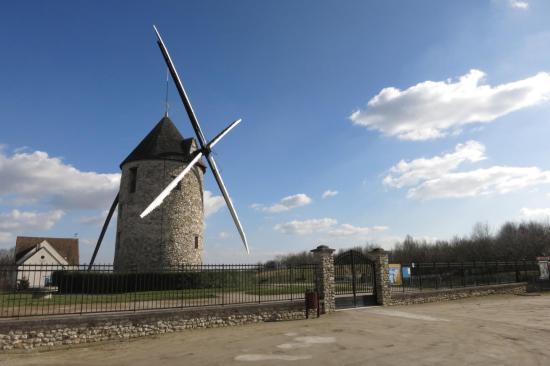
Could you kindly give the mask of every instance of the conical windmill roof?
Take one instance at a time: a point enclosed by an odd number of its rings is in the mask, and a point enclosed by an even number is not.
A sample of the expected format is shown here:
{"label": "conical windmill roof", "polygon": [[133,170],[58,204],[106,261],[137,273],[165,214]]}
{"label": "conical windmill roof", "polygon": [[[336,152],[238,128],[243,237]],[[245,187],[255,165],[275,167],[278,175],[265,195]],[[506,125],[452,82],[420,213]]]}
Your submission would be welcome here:
{"label": "conical windmill roof", "polygon": [[[197,146],[193,138],[189,138],[185,139],[171,120],[165,115],[120,165],[120,167],[129,162],[144,160],[172,160],[186,162],[190,162],[193,157],[193,152],[197,150]],[[201,159],[197,164],[204,170],[205,166]]]}

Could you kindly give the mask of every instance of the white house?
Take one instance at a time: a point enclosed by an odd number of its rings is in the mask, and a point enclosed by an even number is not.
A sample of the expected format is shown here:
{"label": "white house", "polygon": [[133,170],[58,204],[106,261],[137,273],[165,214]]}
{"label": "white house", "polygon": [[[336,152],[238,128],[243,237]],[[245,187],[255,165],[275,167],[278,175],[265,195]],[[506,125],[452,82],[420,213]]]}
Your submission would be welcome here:
{"label": "white house", "polygon": [[17,237],[16,250],[17,283],[21,284],[28,282],[28,288],[38,288],[50,285],[52,273],[57,270],[68,269],[78,264],[78,239],[22,237]]}

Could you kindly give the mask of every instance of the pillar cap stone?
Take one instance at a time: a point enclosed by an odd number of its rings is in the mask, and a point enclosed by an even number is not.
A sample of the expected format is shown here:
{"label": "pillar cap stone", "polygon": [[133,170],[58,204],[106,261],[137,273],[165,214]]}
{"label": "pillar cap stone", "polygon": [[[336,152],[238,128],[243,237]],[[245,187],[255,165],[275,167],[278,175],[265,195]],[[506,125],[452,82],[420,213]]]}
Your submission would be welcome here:
{"label": "pillar cap stone", "polygon": [[331,254],[336,250],[328,247],[329,246],[323,245],[319,245],[318,247],[310,251],[313,253],[326,253]]}
{"label": "pillar cap stone", "polygon": [[379,255],[388,254],[389,252],[385,250],[384,249],[379,247],[380,248],[376,248],[370,251],[369,254],[375,255]]}

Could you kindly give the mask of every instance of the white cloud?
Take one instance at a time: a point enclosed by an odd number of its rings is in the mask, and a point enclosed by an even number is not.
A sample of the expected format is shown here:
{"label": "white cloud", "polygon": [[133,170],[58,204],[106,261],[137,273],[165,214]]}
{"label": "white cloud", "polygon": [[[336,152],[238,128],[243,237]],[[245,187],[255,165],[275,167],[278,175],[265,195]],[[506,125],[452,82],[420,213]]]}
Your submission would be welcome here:
{"label": "white cloud", "polygon": [[384,231],[388,229],[386,226],[376,226],[371,228],[367,227],[359,227],[348,224],[342,224],[338,225],[338,220],[331,218],[322,218],[319,219],[295,220],[276,225],[274,229],[285,234],[294,235],[306,235],[316,233],[321,233],[336,237],[357,236],[363,236],[377,232]]}
{"label": "white cloud", "polygon": [[17,152],[10,156],[0,151],[0,195],[13,197],[16,202],[25,203],[43,201],[63,210],[72,209],[103,209],[111,203],[118,190],[120,178],[120,174],[106,174],[80,171],[72,166],[64,163],[60,158],[51,157],[45,152],[40,151],[28,152]]}
{"label": "white cloud", "polygon": [[291,234],[304,235],[313,233],[319,231],[324,231],[337,224],[337,220],[330,218],[322,218],[320,219],[315,219],[301,220],[303,221],[296,220],[276,225],[274,229],[281,232],[285,234]]}
{"label": "white cloud", "polygon": [[5,245],[11,245],[11,246],[15,245],[15,237],[12,233],[8,232],[1,232],[0,230],[0,244]]}
{"label": "white cloud", "polygon": [[387,230],[388,228],[384,226],[376,226],[371,228],[367,227],[358,227],[348,224],[342,224],[328,231],[329,235],[338,237],[351,236],[363,236],[371,234],[375,232],[379,232]]}
{"label": "white cloud", "polygon": [[214,241],[206,243],[203,253],[203,263],[208,264],[255,264],[273,259],[279,255],[288,254],[286,251],[275,251],[254,247],[250,254],[247,254],[245,250],[241,249],[243,243],[226,241],[222,243],[218,243]]}
{"label": "white cloud", "polygon": [[92,240],[90,239],[83,238],[79,238],[79,243],[85,245],[89,246],[93,245],[95,248],[95,246],[97,243],[97,239]]}
{"label": "white cloud", "polygon": [[533,220],[550,219],[550,208],[521,208],[520,212],[522,217],[529,220]]}
{"label": "white cloud", "polygon": [[37,230],[49,230],[64,216],[64,212],[61,210],[56,210],[42,213],[21,211],[15,209],[10,212],[0,214],[0,230],[3,231]]}
{"label": "white cloud", "polygon": [[485,146],[476,141],[469,141],[464,144],[458,144],[455,148],[454,152],[430,158],[421,158],[413,160],[409,162],[402,160],[397,164],[390,168],[390,173],[385,177],[383,181],[386,185],[398,188],[414,185],[422,181],[437,178],[455,169],[462,163],[466,161],[475,162],[485,159]]}
{"label": "white cloud", "polygon": [[366,109],[353,112],[350,118],[354,123],[405,140],[424,140],[443,137],[449,133],[459,133],[462,126],[474,123],[487,123],[514,111],[548,101],[550,97],[550,75],[544,71],[531,77],[513,82],[493,86],[482,84],[486,73],[473,69],[455,81],[425,81],[403,90],[393,87],[384,88],[368,102]]}
{"label": "white cloud", "polygon": [[[102,210],[98,215],[82,218],[76,221],[82,224],[100,225],[106,216],[105,207],[109,207],[119,188],[120,174],[116,173],[107,174],[81,171],[74,167],[65,163],[59,158],[50,156],[45,152],[40,151],[26,152],[20,149],[11,156],[7,155],[0,148],[0,198],[8,199],[13,204],[45,203],[64,211],[73,209]],[[224,204],[222,196],[215,196],[209,191],[204,191],[204,201],[205,217],[217,212]]]}
{"label": "white cloud", "polygon": [[218,233],[217,237],[219,240],[223,240],[229,238],[230,236],[230,234],[224,231],[222,231]]}
{"label": "white cloud", "polygon": [[477,169],[472,171],[464,172],[451,173],[444,175],[439,178],[426,181],[416,187],[410,189],[407,197],[421,199],[448,198],[453,198],[494,194],[494,193],[503,194],[519,190],[528,187],[550,183],[550,171],[542,171],[536,167],[517,167],[496,166],[484,169]]}
{"label": "white cloud", "polygon": [[[108,174],[82,171],[64,162],[61,158],[49,156],[46,152],[38,151],[30,151],[26,148],[16,149],[12,155],[5,152],[5,147],[0,146],[0,201],[3,206],[12,206],[38,204],[40,208],[45,205],[56,209],[48,212],[22,211],[15,209],[8,213],[0,214],[0,244],[14,244],[15,236],[28,231],[41,230],[49,230],[60,220],[64,213],[74,210],[93,210],[98,214],[73,219],[75,223],[85,225],[102,225],[107,214],[105,208],[109,207],[119,188],[120,177],[119,173]],[[204,198],[205,217],[217,212],[224,204],[222,196],[215,196],[209,191],[204,191]]]}
{"label": "white cloud", "polygon": [[529,3],[525,1],[515,0],[509,0],[509,5],[513,8],[519,9],[523,9],[524,10],[529,8]]}
{"label": "white cloud", "polygon": [[322,199],[324,199],[336,196],[339,192],[338,191],[326,190],[322,195]]}
{"label": "white cloud", "polygon": [[219,211],[219,209],[225,205],[225,202],[222,196],[214,196],[211,191],[205,190],[204,193],[204,214],[205,218]]}
{"label": "white cloud", "polygon": [[66,214],[61,210],[56,210],[45,212],[21,211],[14,209],[10,212],[0,214],[0,244],[15,244],[15,233],[20,234],[26,233],[37,230],[49,230]]}
{"label": "white cloud", "polygon": [[294,208],[301,207],[310,204],[313,200],[305,194],[300,193],[282,198],[279,202],[269,206],[264,205],[256,203],[251,205],[252,208],[265,212],[272,213],[278,213],[290,210]]}
{"label": "white cloud", "polygon": [[[81,224],[95,226],[99,226],[103,225],[107,216],[108,212],[108,210],[104,210],[99,213],[100,214],[89,216],[85,216],[78,219],[77,222]],[[111,222],[116,222],[117,211],[116,209],[111,220]]]}
{"label": "white cloud", "polygon": [[401,162],[389,169],[390,173],[382,180],[386,185],[399,188],[404,187],[409,187],[407,198],[419,199],[452,198],[486,195],[495,193],[503,194],[533,186],[550,183],[550,171],[543,171],[537,167],[520,167],[496,166],[460,172],[456,171],[460,164],[466,161],[476,162],[485,159],[484,153],[485,149],[483,145],[474,141],[470,141],[465,144],[458,144],[453,153],[433,157]]}

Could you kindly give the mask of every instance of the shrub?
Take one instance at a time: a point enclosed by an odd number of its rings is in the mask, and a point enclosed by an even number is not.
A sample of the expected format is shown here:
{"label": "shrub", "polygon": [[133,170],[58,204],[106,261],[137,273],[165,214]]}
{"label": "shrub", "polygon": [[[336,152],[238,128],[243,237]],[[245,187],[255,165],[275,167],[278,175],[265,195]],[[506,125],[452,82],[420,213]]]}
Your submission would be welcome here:
{"label": "shrub", "polygon": [[221,288],[246,288],[253,285],[256,280],[255,271],[206,271],[180,272],[137,272],[133,273],[113,272],[59,271],[53,271],[51,280],[53,286],[57,286],[60,293],[77,293],[96,294],[151,291],[160,291],[194,289]]}
{"label": "shrub", "polygon": [[30,284],[29,280],[25,277],[24,277],[19,280],[17,286],[19,291],[20,290],[25,290],[29,289],[30,285]]}

